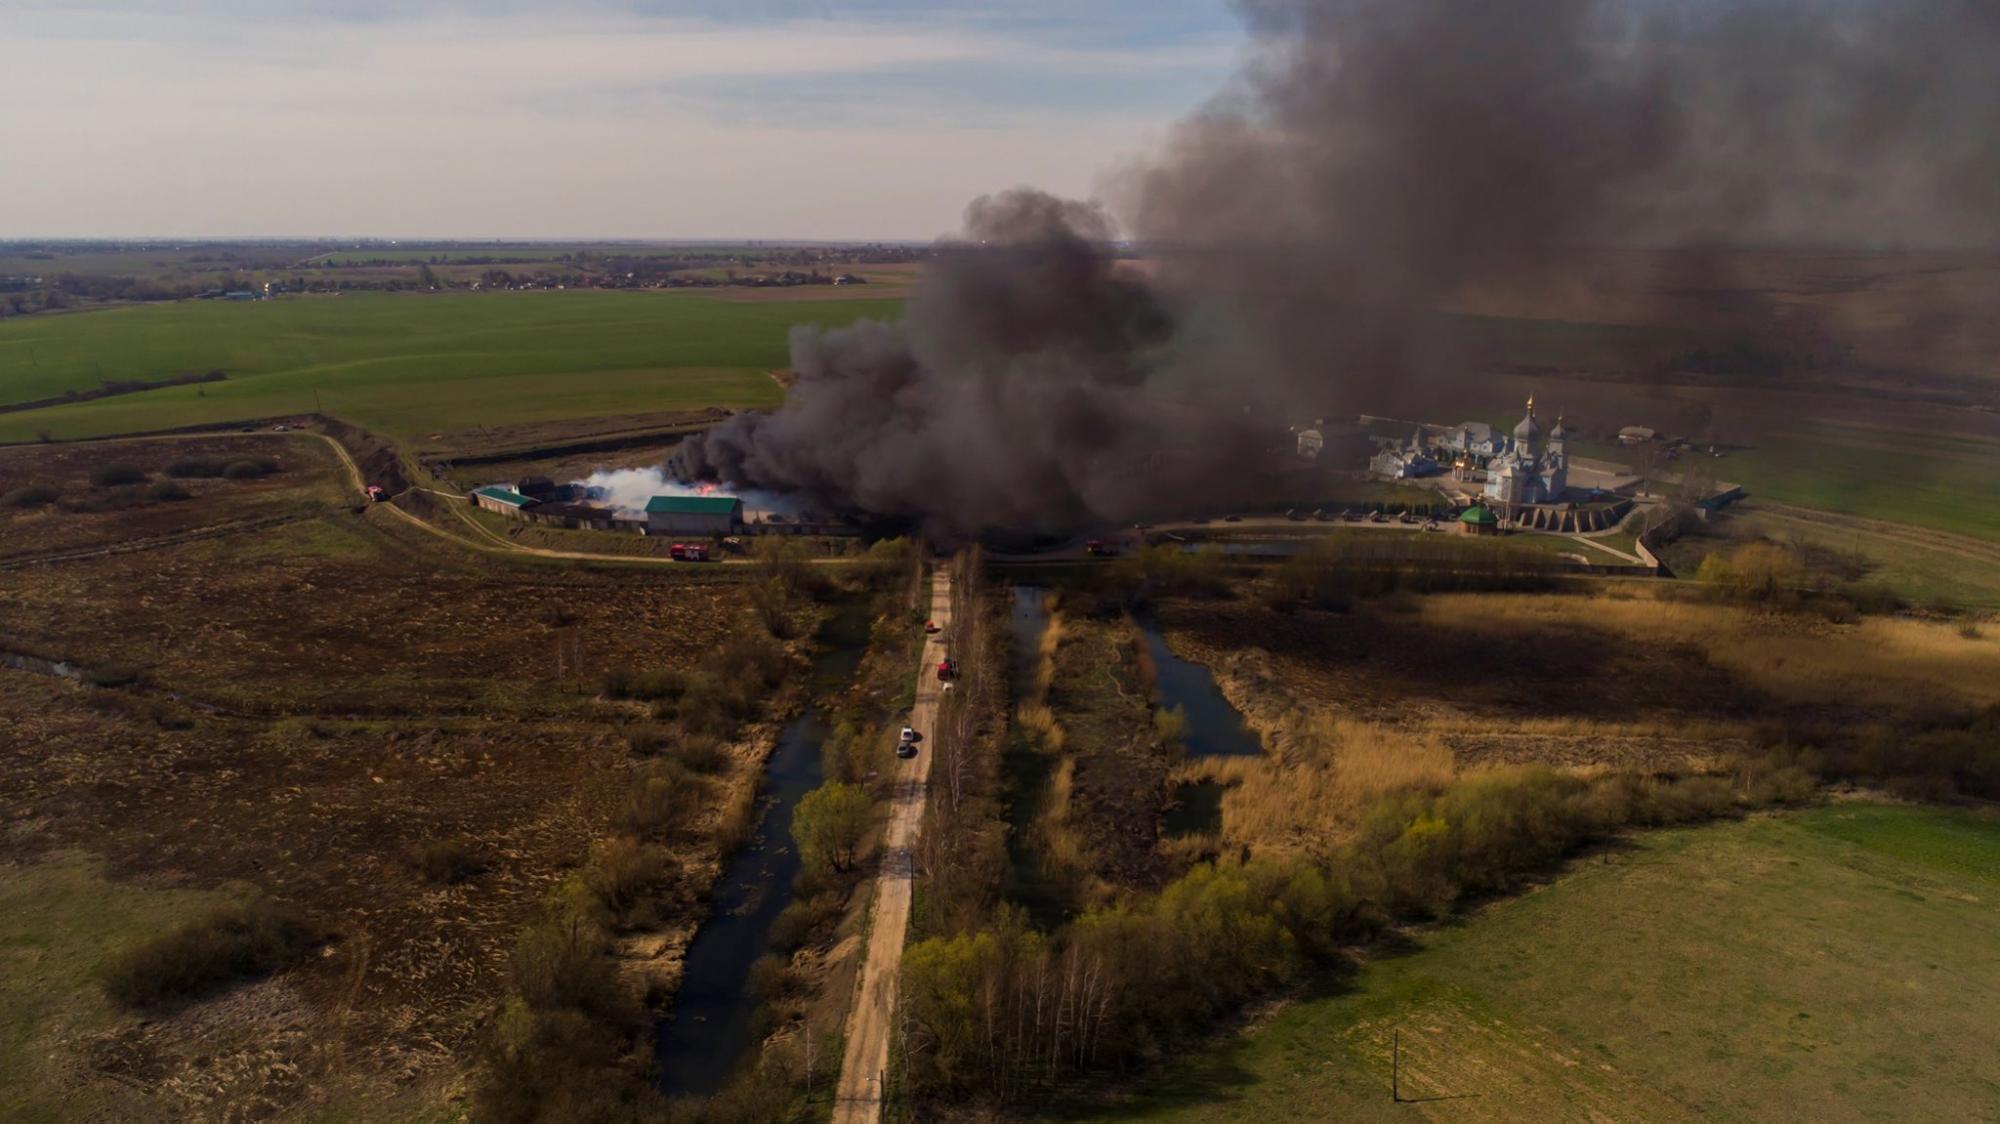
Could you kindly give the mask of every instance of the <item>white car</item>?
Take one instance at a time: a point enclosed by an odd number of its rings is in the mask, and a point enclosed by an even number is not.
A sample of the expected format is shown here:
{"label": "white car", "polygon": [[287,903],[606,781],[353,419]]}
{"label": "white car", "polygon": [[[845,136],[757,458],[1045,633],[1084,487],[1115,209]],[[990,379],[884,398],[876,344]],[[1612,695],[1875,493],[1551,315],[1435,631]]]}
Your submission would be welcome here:
{"label": "white car", "polygon": [[900,741],[907,744],[918,742],[922,738],[913,727],[906,726],[901,729]]}

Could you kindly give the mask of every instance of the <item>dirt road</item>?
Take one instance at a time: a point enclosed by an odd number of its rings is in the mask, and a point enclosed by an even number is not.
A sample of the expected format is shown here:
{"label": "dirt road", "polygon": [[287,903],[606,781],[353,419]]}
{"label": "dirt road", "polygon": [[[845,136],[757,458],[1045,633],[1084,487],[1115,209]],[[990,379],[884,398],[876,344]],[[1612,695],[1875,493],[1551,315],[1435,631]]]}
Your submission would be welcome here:
{"label": "dirt road", "polygon": [[832,1118],[835,1124],[869,1124],[880,1119],[901,959],[909,921],[912,885],[912,852],[924,811],[929,773],[937,748],[934,742],[940,691],[934,668],[946,655],[944,637],[950,634],[951,582],[944,566],[934,569],[929,616],[942,630],[926,639],[919,668],[915,705],[910,725],[925,737],[917,757],[899,762],[882,866],[876,885],[868,941],[847,1026],[846,1046]]}

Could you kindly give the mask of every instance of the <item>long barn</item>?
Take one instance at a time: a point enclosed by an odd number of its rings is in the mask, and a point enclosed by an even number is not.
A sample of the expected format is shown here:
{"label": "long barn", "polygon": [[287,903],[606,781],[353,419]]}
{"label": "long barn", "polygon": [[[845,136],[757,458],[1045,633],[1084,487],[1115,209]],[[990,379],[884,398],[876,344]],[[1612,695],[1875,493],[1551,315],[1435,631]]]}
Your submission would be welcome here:
{"label": "long barn", "polygon": [[655,496],[648,501],[645,510],[648,533],[664,535],[727,535],[739,529],[743,522],[743,504],[739,498],[716,496]]}

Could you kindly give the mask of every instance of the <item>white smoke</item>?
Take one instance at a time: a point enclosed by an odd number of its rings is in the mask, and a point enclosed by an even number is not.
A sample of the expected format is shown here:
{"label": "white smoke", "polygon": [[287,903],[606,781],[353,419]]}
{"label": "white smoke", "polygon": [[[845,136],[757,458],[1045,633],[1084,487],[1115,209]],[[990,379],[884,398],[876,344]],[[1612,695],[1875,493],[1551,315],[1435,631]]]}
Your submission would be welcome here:
{"label": "white smoke", "polygon": [[643,512],[649,500],[656,496],[701,494],[700,490],[671,480],[658,468],[599,470],[573,484],[589,490],[590,497],[602,496],[601,502],[622,512],[634,513]]}
{"label": "white smoke", "polygon": [[626,513],[642,513],[651,498],[659,496],[732,495],[743,500],[747,510],[753,513],[780,514],[795,518],[803,512],[806,505],[798,498],[759,489],[742,490],[712,485],[692,486],[673,479],[658,467],[598,470],[572,484],[584,489],[597,502]]}

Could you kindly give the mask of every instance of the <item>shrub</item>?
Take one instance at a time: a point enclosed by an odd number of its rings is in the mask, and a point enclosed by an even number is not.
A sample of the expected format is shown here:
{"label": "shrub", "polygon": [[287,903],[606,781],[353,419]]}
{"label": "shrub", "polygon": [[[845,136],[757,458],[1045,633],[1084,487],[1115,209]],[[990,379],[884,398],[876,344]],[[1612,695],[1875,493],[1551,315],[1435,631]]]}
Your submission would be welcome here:
{"label": "shrub", "polygon": [[1959,624],[1956,631],[1961,638],[1969,640],[1978,640],[1983,638],[1984,633],[1978,624],[1972,621],[1964,621]]}
{"label": "shrub", "polygon": [[158,502],[175,502],[189,500],[192,496],[187,490],[170,480],[158,480],[148,486],[144,494],[147,500]]}
{"label": "shrub", "polygon": [[770,939],[772,949],[782,953],[789,953],[803,947],[816,936],[831,930],[841,917],[844,895],[836,891],[829,891],[796,900],[789,904],[773,922]]}
{"label": "shrub", "polygon": [[130,665],[111,663],[86,670],[82,674],[82,680],[94,686],[105,687],[124,687],[137,682],[140,678],[140,672]]}
{"label": "shrub", "polygon": [[583,884],[599,904],[619,923],[629,923],[648,892],[660,884],[670,872],[669,856],[659,848],[621,837],[611,840],[585,869],[582,876]]}
{"label": "shrub", "polygon": [[1907,607],[1905,600],[1891,588],[1878,582],[1862,583],[1848,583],[1840,589],[1841,595],[1860,612],[1866,614],[1885,614],[1898,612]]}
{"label": "shrub", "polygon": [[682,673],[670,670],[638,671],[628,668],[619,668],[607,673],[604,682],[604,693],[608,698],[647,701],[677,698],[687,690],[689,680]]}
{"label": "shrub", "polygon": [[851,867],[871,825],[872,804],[863,790],[852,784],[829,782],[806,794],[796,807],[791,832],[808,867],[844,871]]}
{"label": "shrub", "polygon": [[782,682],[788,661],[786,649],[774,639],[739,631],[715,653],[714,674],[721,677],[751,680],[765,688],[775,687]]}
{"label": "shrub", "polygon": [[219,908],[174,930],[142,941],[114,957],[105,969],[105,990],[117,1001],[135,1006],[200,995],[237,979],[271,973],[300,963],[318,941],[315,932],[296,916],[264,899]]}
{"label": "shrub", "polygon": [[0,507],[15,508],[24,508],[49,505],[58,499],[60,494],[56,488],[48,485],[27,485],[7,492],[0,496]]}
{"label": "shrub", "polygon": [[110,487],[144,483],[147,479],[147,475],[142,469],[128,462],[115,462],[95,467],[90,474],[91,484],[100,487]]}
{"label": "shrub", "polygon": [[657,724],[643,724],[627,727],[624,734],[628,747],[633,754],[644,757],[654,757],[670,749],[674,741],[674,733],[671,728]]}
{"label": "shrub", "polygon": [[717,775],[728,771],[732,764],[732,758],[722,743],[714,737],[689,733],[681,737],[673,747],[672,756],[690,771],[708,775]]}
{"label": "shrub", "polygon": [[592,1015],[615,1013],[622,1008],[621,997],[614,967],[607,956],[608,940],[600,928],[580,917],[552,915],[525,929],[517,940],[510,959],[510,979],[516,994],[528,1008],[538,1010],[573,1010]]}
{"label": "shrub", "polygon": [[638,776],[613,819],[616,829],[639,836],[649,836],[663,832],[681,823],[695,804],[696,788],[684,768],[674,760],[656,761]]}
{"label": "shrub", "polygon": [[443,884],[456,884],[485,871],[488,867],[485,859],[469,841],[459,837],[431,840],[417,847],[414,853],[414,860],[419,870],[428,881]]}

